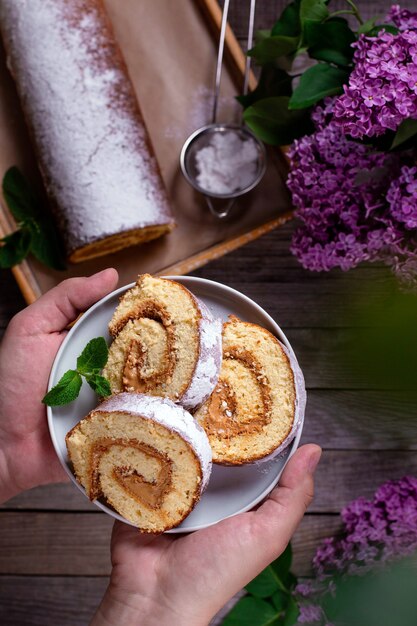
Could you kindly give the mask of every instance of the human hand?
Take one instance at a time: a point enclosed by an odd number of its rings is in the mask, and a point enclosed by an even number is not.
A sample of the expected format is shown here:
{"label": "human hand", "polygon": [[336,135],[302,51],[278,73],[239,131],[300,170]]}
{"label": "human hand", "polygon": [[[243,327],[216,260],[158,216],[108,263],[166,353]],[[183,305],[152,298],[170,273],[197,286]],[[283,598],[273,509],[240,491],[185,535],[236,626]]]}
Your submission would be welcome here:
{"label": "human hand", "polygon": [[46,408],[41,401],[46,392],[51,366],[58,349],[66,335],[68,324],[76,319],[77,315],[115,288],[118,278],[116,270],[108,269],[87,278],[73,278],[64,281],[13,317],[7,329],[0,347],[0,503],[22,491],[38,485],[67,479],[53,448],[47,427]]}
{"label": "human hand", "polygon": [[283,552],[302,518],[313,497],[313,475],[320,458],[321,450],[317,445],[305,445],[300,448],[289,461],[283,473],[278,487],[273,490],[267,500],[256,510],[234,516],[206,529],[178,537],[170,535],[142,535],[135,528],[119,522],[115,522],[112,538],[112,572],[109,587],[93,620],[91,626],[202,626],[206,626],[215,613],[237,592]]}

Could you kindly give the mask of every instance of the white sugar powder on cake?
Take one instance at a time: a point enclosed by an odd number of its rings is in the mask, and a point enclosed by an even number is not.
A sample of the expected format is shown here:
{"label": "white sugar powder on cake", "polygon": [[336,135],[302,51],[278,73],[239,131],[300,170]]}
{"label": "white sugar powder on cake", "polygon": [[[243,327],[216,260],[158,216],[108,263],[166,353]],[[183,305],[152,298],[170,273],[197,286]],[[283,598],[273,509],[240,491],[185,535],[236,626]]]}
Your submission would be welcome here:
{"label": "white sugar powder on cake", "polygon": [[57,213],[59,224],[66,238],[68,252],[114,234],[173,222],[168,201],[137,105],[134,93],[101,3],[97,1],[85,3],[80,0],[0,0],[0,23],[8,55],[8,62],[16,81],[21,101],[36,145],[42,173]]}
{"label": "white sugar powder on cake", "polygon": [[197,151],[195,157],[198,173],[197,182],[200,187],[210,193],[227,195],[245,189],[253,183],[257,175],[258,167],[258,151],[255,141],[251,139],[241,139],[235,132],[215,132],[211,138],[208,145]]}

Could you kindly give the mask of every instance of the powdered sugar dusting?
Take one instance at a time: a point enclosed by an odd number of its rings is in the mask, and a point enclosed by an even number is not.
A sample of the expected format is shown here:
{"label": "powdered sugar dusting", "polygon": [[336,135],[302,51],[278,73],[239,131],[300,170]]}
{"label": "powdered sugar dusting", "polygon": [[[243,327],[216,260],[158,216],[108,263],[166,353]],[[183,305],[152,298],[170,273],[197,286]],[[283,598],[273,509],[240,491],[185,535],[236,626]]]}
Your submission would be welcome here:
{"label": "powdered sugar dusting", "polygon": [[222,351],[222,321],[218,318],[214,318],[207,306],[200,300],[194,296],[201,313],[201,317],[199,326],[200,334],[200,351],[199,356],[190,385],[181,399],[181,404],[188,409],[194,409],[201,405],[212,393],[217,384],[221,365]]}
{"label": "powdered sugar dusting", "polygon": [[172,222],[169,206],[155,160],[151,152],[145,128],[138,112],[135,96],[99,1],[86,3],[81,0],[2,0],[0,4],[0,21],[12,71],[38,150],[41,168],[49,192],[53,198],[61,228],[66,235],[68,252],[108,236],[128,230]]}
{"label": "powdered sugar dusting", "polygon": [[123,392],[112,396],[99,405],[95,410],[100,412],[121,411],[131,413],[157,422],[168,429],[177,433],[191,446],[200,462],[202,473],[201,494],[207,486],[210,477],[212,466],[212,451],[205,431],[196,423],[191,414],[168,399],[136,393]]}

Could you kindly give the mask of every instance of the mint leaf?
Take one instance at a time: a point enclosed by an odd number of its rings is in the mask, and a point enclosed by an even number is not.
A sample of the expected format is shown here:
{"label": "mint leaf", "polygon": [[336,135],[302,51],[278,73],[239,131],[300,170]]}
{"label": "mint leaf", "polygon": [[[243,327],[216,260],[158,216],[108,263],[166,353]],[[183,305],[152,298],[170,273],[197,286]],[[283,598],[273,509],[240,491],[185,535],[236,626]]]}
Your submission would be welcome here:
{"label": "mint leaf", "polygon": [[101,370],[106,364],[108,357],[108,348],[104,337],[98,337],[92,339],[89,341],[80,355],[77,359],[77,371],[86,377],[92,374],[95,374],[97,370]]}
{"label": "mint leaf", "polygon": [[282,591],[283,590],[277,590],[271,597],[272,602],[277,611],[281,613],[285,611],[285,610],[288,605],[290,596],[289,594]]}
{"label": "mint leaf", "polygon": [[20,229],[4,237],[0,242],[0,268],[10,268],[20,263],[26,256],[28,252],[31,240],[30,233],[25,229]]}
{"label": "mint leaf", "polygon": [[296,51],[297,49],[299,38],[295,37],[281,36],[273,36],[264,38],[251,49],[248,52],[248,56],[252,57],[260,64],[270,63],[275,61],[279,57],[288,55]]}
{"label": "mint leaf", "polygon": [[17,167],[13,166],[7,170],[4,176],[2,185],[3,189],[3,194],[9,208],[13,216],[17,222],[22,222],[29,218],[38,218],[39,212],[37,200],[24,176]]}
{"label": "mint leaf", "polygon": [[301,111],[290,111],[288,108],[290,100],[288,96],[273,97],[266,98],[257,102],[245,110],[243,117],[245,122],[252,131],[262,140],[272,145],[287,145],[292,143],[294,139],[313,132],[314,128],[307,110]]}
{"label": "mint leaf", "polygon": [[301,77],[299,85],[294,91],[289,103],[290,110],[296,110],[308,108],[327,96],[339,94],[343,92],[343,86],[348,80],[349,76],[349,72],[343,69],[334,67],[325,63],[320,63],[306,70]]}
{"label": "mint leaf", "polygon": [[[2,184],[4,197],[14,218],[22,226],[22,230],[28,231],[30,235],[25,235],[25,254],[21,257],[23,248],[18,238],[10,240],[9,251],[3,253],[3,258],[5,254],[13,255],[13,265],[20,261],[30,252],[43,264],[53,269],[61,270],[66,269],[56,231],[51,218],[44,214],[38,199],[23,175],[17,167],[12,167],[5,173]],[[16,249],[12,251],[14,245]],[[7,260],[2,262],[11,262]]]}
{"label": "mint leaf", "polygon": [[86,377],[86,379],[91,388],[96,392],[98,396],[102,397],[106,397],[111,395],[111,390],[109,382],[106,378],[97,373],[90,376]]}
{"label": "mint leaf", "polygon": [[82,379],[79,373],[74,370],[68,370],[61,378],[57,384],[46,394],[42,400],[43,403],[49,406],[56,406],[68,404],[78,397],[82,384]]}
{"label": "mint leaf", "polygon": [[222,622],[222,626],[274,626],[279,624],[279,614],[273,606],[264,600],[250,596],[246,596],[239,600]]}
{"label": "mint leaf", "polygon": [[47,218],[42,217],[38,221],[31,220],[26,223],[32,235],[30,247],[30,252],[42,263],[48,267],[58,270],[65,270],[66,268],[63,258],[62,251],[54,226]]}

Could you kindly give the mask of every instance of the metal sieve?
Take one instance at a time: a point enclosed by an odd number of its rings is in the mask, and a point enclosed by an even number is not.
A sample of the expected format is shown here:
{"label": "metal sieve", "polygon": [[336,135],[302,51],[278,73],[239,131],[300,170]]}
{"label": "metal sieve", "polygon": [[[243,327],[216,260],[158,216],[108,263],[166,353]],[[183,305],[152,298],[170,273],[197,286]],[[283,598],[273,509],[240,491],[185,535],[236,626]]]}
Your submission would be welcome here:
{"label": "metal sieve", "polygon": [[[256,138],[254,134],[241,123],[217,123],[217,112],[220,89],[225,37],[230,0],[225,0],[223,9],[216,72],[216,76],[212,119],[212,123],[199,128],[190,135],[183,145],[180,156],[180,163],[181,169],[186,179],[198,192],[202,193],[212,214],[219,218],[227,217],[236,199],[253,189],[261,181],[266,169],[266,152],[263,143]],[[253,178],[244,186],[228,193],[215,193],[202,187],[197,180],[199,173],[196,156],[202,149],[210,145],[216,133],[220,133],[224,135],[232,134],[245,141],[252,141],[256,147],[257,159]],[[251,0],[249,20],[247,46],[249,50],[252,46],[256,0]],[[247,56],[244,77],[243,95],[247,94],[251,59]]]}

